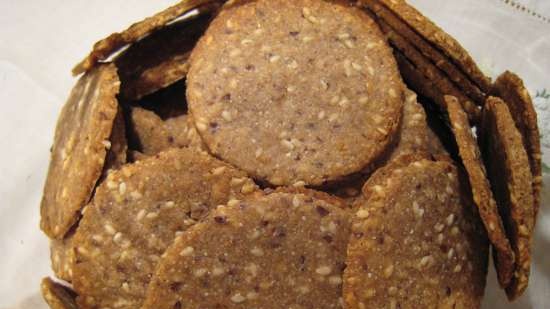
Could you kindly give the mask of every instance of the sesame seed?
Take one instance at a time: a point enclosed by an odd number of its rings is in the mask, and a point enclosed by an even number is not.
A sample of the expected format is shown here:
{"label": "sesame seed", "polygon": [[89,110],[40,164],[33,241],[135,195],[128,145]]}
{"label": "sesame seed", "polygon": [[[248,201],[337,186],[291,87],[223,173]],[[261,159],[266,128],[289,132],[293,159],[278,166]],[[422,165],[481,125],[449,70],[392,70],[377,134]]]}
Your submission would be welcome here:
{"label": "sesame seed", "polygon": [[201,121],[197,121],[196,124],[197,129],[202,132],[207,130],[207,126],[206,122]]}
{"label": "sesame seed", "polygon": [[226,169],[226,167],[222,166],[223,167],[219,167],[212,170],[212,174],[218,176],[222,174]]}
{"label": "sesame seed", "polygon": [[434,227],[435,231],[439,233],[442,232],[445,226],[445,225],[441,223],[437,223]]}
{"label": "sesame seed", "polygon": [[367,218],[369,215],[369,211],[366,209],[360,209],[360,210],[356,212],[356,216],[361,219]]}
{"label": "sesame seed", "polygon": [[119,192],[121,195],[125,194],[127,187],[125,182],[121,182],[119,185]]}
{"label": "sesame seed", "polygon": [[262,148],[258,148],[255,153],[255,157],[258,158],[262,155],[263,151],[263,150]]}
{"label": "sesame seed", "polygon": [[325,111],[320,111],[318,114],[318,119],[321,120],[325,118]]}
{"label": "sesame seed", "polygon": [[344,43],[346,47],[350,48],[350,49],[355,47],[355,43],[351,40],[346,40]]}
{"label": "sesame seed", "polygon": [[299,207],[300,205],[300,198],[299,200],[298,196],[294,196],[292,202],[293,206],[295,207]]}
{"label": "sesame seed", "polygon": [[389,89],[388,94],[391,96],[389,97],[396,98],[397,96],[397,94],[395,90],[393,89]]}
{"label": "sesame seed", "polygon": [[459,228],[455,226],[453,227],[452,227],[451,231],[451,235],[455,236],[459,234]]}
{"label": "sesame seed", "polygon": [[350,35],[349,33],[342,33],[338,35],[338,39],[343,40],[347,39],[351,36]]}
{"label": "sesame seed", "polygon": [[190,246],[189,246],[185,248],[180,252],[181,257],[182,256],[189,256],[193,254],[194,250],[194,248]]}
{"label": "sesame seed", "polygon": [[148,219],[153,219],[158,217],[158,213],[156,212],[151,212],[147,214],[146,217]]}
{"label": "sesame seed", "polygon": [[250,300],[252,300],[257,299],[259,294],[255,292],[249,292],[246,294],[246,298]]}
{"label": "sesame seed", "polygon": [[113,240],[116,243],[120,243],[122,239],[122,233],[120,232],[118,232],[114,235]]}
{"label": "sesame seed", "polygon": [[343,64],[344,66],[344,72],[347,77],[350,77],[352,74],[351,61],[347,59],[345,59]]}
{"label": "sesame seed", "polygon": [[362,70],[362,66],[360,64],[353,62],[351,63],[353,64],[351,64],[353,68],[354,69],[358,71],[361,71]]}
{"label": "sesame seed", "polygon": [[264,255],[264,251],[261,248],[255,247],[250,250],[250,252],[251,254],[257,257],[260,257]]}
{"label": "sesame seed", "polygon": [[340,100],[339,96],[335,96],[331,98],[330,103],[332,105],[336,105]]}
{"label": "sesame seed", "polygon": [[279,61],[281,57],[278,55],[274,55],[270,57],[269,60],[272,63],[274,63],[278,61],[278,59]]}
{"label": "sesame seed", "polygon": [[430,255],[422,257],[419,263],[419,266],[422,267],[430,267],[433,262],[434,262],[434,258]]}
{"label": "sesame seed", "polygon": [[448,226],[452,226],[452,223],[453,225],[455,219],[455,215],[454,214],[450,214],[446,219],[446,223]]}
{"label": "sesame seed", "polygon": [[462,269],[462,267],[459,263],[458,266],[457,264],[453,270],[453,272],[457,273],[461,271]]}
{"label": "sesame seed", "polygon": [[200,268],[194,271],[194,276],[198,278],[202,277],[207,273],[207,269],[203,268]]}
{"label": "sesame seed", "polygon": [[359,98],[358,102],[361,104],[366,104],[368,101],[368,97],[364,96],[364,97]]}
{"label": "sesame seed", "polygon": [[235,199],[230,199],[232,200],[228,201],[227,206],[232,207],[236,207],[240,202],[239,200]]}
{"label": "sesame seed", "polygon": [[252,193],[255,189],[255,185],[251,182],[249,182],[244,185],[243,185],[241,189],[241,193],[245,194]]}
{"label": "sesame seed", "polygon": [[291,150],[293,150],[295,148],[294,144],[289,141],[290,140],[285,139],[284,138],[281,142],[282,145],[287,148]]}
{"label": "sesame seed", "polygon": [[223,274],[225,272],[223,268],[219,267],[215,267],[214,269],[213,267],[212,274],[214,276],[219,276]]}
{"label": "sesame seed", "polygon": [[296,60],[292,60],[288,65],[289,68],[294,69],[298,68],[298,64]]}
{"label": "sesame seed", "polygon": [[107,233],[111,235],[115,235],[116,234],[116,230],[114,228],[111,224],[106,224],[104,227]]}
{"label": "sesame seed", "polygon": [[394,268],[393,264],[388,266],[384,269],[384,277],[387,278],[391,277],[392,273],[393,275]]}
{"label": "sesame seed", "polygon": [[329,283],[333,285],[338,285],[342,283],[342,278],[339,276],[333,276],[329,277]]}
{"label": "sesame seed", "polygon": [[232,117],[230,112],[226,110],[224,110],[221,115],[224,120],[228,121],[228,122],[232,120]]}
{"label": "sesame seed", "polygon": [[347,108],[345,107],[349,106],[349,99],[347,97],[343,97],[338,104],[340,106],[344,108]]}
{"label": "sesame seed", "polygon": [[379,132],[385,135],[389,134],[388,133],[388,131],[382,128],[378,127],[377,130]]}
{"label": "sesame seed", "polygon": [[293,183],[293,187],[303,187],[307,184],[305,182],[300,180],[301,181],[295,181],[297,182]]}
{"label": "sesame seed", "polygon": [[454,250],[452,247],[448,252],[447,256],[449,258],[447,259],[452,259],[454,255]]}
{"label": "sesame seed", "polygon": [[369,66],[367,69],[367,70],[370,75],[374,75],[375,71],[373,67]]}
{"label": "sesame seed", "polygon": [[106,184],[107,184],[107,188],[112,189],[114,189],[118,187],[117,183],[109,180]]}
{"label": "sesame seed", "polygon": [[316,273],[323,276],[329,275],[332,271],[331,267],[329,266],[321,266],[316,269]]}
{"label": "sesame seed", "polygon": [[232,57],[236,57],[242,54],[242,51],[239,49],[234,49],[230,52],[229,56]]}
{"label": "sesame seed", "polygon": [[103,140],[105,141],[102,141],[102,143],[107,150],[109,150],[111,147],[111,142],[107,140]]}
{"label": "sesame seed", "polygon": [[336,120],[337,118],[338,120],[338,114],[334,113],[335,114],[331,114],[329,117],[329,122],[332,122]]}
{"label": "sesame seed", "polygon": [[313,39],[314,38],[310,36],[306,36],[302,38],[302,41],[306,43],[309,42],[311,42]]}
{"label": "sesame seed", "polygon": [[249,45],[253,43],[253,40],[249,39],[243,39],[241,42],[242,45]]}
{"label": "sesame seed", "polygon": [[134,200],[138,200],[142,198],[142,194],[140,192],[136,191],[132,191],[130,194],[130,197]]}

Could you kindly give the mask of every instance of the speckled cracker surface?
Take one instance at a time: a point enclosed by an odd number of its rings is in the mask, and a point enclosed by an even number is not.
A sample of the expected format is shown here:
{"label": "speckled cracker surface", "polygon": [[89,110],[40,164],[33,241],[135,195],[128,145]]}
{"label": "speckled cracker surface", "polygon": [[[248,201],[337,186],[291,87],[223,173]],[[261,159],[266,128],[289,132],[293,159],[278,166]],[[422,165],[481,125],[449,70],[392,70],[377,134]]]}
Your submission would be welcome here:
{"label": "speckled cracker surface", "polygon": [[[412,28],[405,23],[402,19],[389,9],[378,1],[374,0],[363,1],[363,5],[369,8],[377,17],[377,21],[385,24],[387,29],[383,32],[393,31],[397,33],[408,42],[407,48],[416,48],[421,54],[427,58],[438,68],[445,73],[445,78],[449,79],[454,83],[470,98],[479,105],[483,105],[485,97],[485,93],[457,66],[450,59]],[[488,83],[484,80],[483,85],[487,87]]]}
{"label": "speckled cracker surface", "polygon": [[206,216],[210,210],[219,205],[255,192],[256,186],[245,174],[203,153],[189,149],[173,149],[124,167],[118,171],[111,173],[98,189],[91,204],[87,207],[74,238],[76,257],[73,273],[73,284],[79,295],[77,302],[83,308],[139,308],[156,265],[164,251],[172,242],[175,237]]}
{"label": "speckled cracker surface", "polygon": [[343,294],[347,308],[479,308],[484,293],[488,248],[485,235],[471,211],[474,209],[459,183],[457,171],[450,163],[421,160],[411,164],[389,176],[378,192],[362,204],[354,215],[344,278]]}
{"label": "speckled cracker surface", "polygon": [[511,72],[507,71],[498,77],[493,86],[493,92],[504,100],[510,111],[515,123],[523,138],[523,142],[527,152],[534,180],[533,187],[535,206],[535,216],[537,215],[540,205],[542,185],[542,172],[540,136],[537,120],[537,114],[530,96],[520,77]]}
{"label": "speckled cracker surface", "polygon": [[123,111],[121,107],[119,107],[117,114],[115,118],[111,134],[109,141],[106,145],[108,150],[105,164],[104,169],[104,175],[108,174],[110,171],[118,169],[127,162],[127,158],[128,144],[126,134],[126,128],[124,116]]}
{"label": "speckled cracker surface", "polygon": [[483,74],[469,54],[455,39],[440,28],[404,0],[361,0],[361,2],[367,2],[381,4],[397,16],[423,38],[443,53],[485,92],[488,92],[491,86],[490,79]]}
{"label": "speckled cracker surface", "polygon": [[500,210],[508,237],[515,253],[516,267],[511,283],[506,288],[507,296],[512,300],[520,296],[527,287],[529,279],[531,259],[531,248],[535,217],[534,203],[532,187],[532,175],[530,170],[528,157],[522,141],[522,137],[516,126],[508,108],[502,100],[494,97],[489,97],[484,108],[481,131],[483,156],[495,198]]}
{"label": "speckled cracker surface", "polygon": [[134,43],[161,28],[172,21],[199,7],[217,2],[213,0],[183,0],[178,3],[154,15],[132,25],[124,31],[115,33],[95,43],[92,50],[88,56],[73,68],[73,74],[76,75],[87,71],[98,65],[99,62],[107,60],[111,55],[125,46]]}
{"label": "speckled cracker surface", "polygon": [[202,16],[182,21],[165,27],[132,45],[115,60],[121,79],[121,95],[126,99],[135,100],[168,86],[185,77],[189,68],[188,59],[191,51],[200,36],[206,29],[211,18],[210,14],[203,12]]}
{"label": "speckled cracker surface", "polygon": [[57,278],[70,282],[72,281],[73,269],[75,258],[74,252],[73,237],[75,235],[70,235],[64,239],[60,240],[50,240],[50,252],[51,266],[54,273]]}
{"label": "speckled cracker surface", "polygon": [[113,65],[103,65],[82,76],[72,91],[67,102],[63,108],[57,124],[51,155],[51,160],[41,204],[41,228],[49,237],[61,239],[77,220],[81,209],[89,200],[104,167],[109,139],[118,107],[116,96],[119,90],[120,83],[117,76],[116,69]]}
{"label": "speckled cracker surface", "polygon": [[446,96],[448,114],[453,132],[459,149],[459,154],[468,175],[474,202],[478,208],[480,216],[485,226],[489,240],[492,242],[495,261],[499,282],[502,287],[506,287],[510,283],[514,270],[514,255],[511,248],[495,201],[493,195],[483,162],[477,141],[473,134],[466,115],[456,97]]}
{"label": "speckled cracker surface", "polygon": [[403,86],[391,52],[375,23],[359,9],[322,1],[303,0],[295,1],[268,1],[262,0],[224,9],[212,23],[192,54],[187,93],[189,107],[197,128],[209,150],[217,156],[259,178],[276,185],[291,185],[297,182],[315,185],[338,179],[361,170],[377,159],[389,145],[398,127],[403,99]]}
{"label": "speckled cracker surface", "polygon": [[342,276],[349,232],[349,218],[348,213],[324,201],[300,194],[274,193],[266,196],[234,203],[220,207],[203,222],[196,225],[176,240],[161,260],[149,289],[144,309],[181,308],[262,308],[266,309],[331,308],[340,308]]}
{"label": "speckled cracker surface", "polygon": [[41,283],[41,290],[43,298],[51,309],[79,309],[75,301],[76,294],[68,288],[57,283],[53,281],[49,278],[44,278]]}

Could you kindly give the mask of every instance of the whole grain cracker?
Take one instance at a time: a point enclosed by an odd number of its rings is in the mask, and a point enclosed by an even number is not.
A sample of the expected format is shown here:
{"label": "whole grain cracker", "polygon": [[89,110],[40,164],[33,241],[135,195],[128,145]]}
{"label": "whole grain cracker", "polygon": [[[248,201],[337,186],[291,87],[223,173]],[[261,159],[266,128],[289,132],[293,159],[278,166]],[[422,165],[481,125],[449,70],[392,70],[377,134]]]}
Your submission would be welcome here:
{"label": "whole grain cracker", "polygon": [[542,168],[541,159],[542,155],[540,145],[540,135],[537,120],[537,114],[530,96],[520,77],[510,71],[506,71],[498,77],[493,86],[493,93],[503,99],[510,111],[516,125],[523,137],[523,143],[527,152],[534,181],[533,188],[535,207],[535,217],[537,216],[541,201],[542,181]]}
{"label": "whole grain cracker", "polygon": [[433,46],[420,35],[412,29],[394,13],[376,0],[372,0],[362,3],[367,7],[377,16],[379,22],[385,23],[391,31],[395,31],[408,42],[406,48],[416,48],[438,68],[442,70],[450,80],[457,84],[460,89],[478,105],[483,105],[486,95],[469,77],[446,56],[443,53]]}
{"label": "whole grain cracker", "polygon": [[51,160],[41,204],[41,228],[49,237],[61,239],[77,220],[81,209],[89,200],[103,169],[109,144],[109,139],[118,107],[117,96],[120,84],[114,65],[102,65],[81,77],[72,91],[67,102],[64,107],[58,120],[51,155]]}
{"label": "whole grain cracker", "polygon": [[175,238],[204,217],[215,207],[254,193],[257,189],[254,183],[242,172],[203,153],[190,149],[173,149],[124,167],[118,171],[111,173],[97,190],[91,205],[87,207],[74,238],[76,259],[73,271],[73,284],[79,296],[77,302],[81,308],[139,308],[156,265],[167,247],[172,243]]}
{"label": "whole grain cracker", "polygon": [[[464,108],[468,113],[470,119],[477,120],[479,116],[480,112],[479,108],[460,90],[433,64],[417,50],[407,42],[405,38],[401,36],[393,30],[386,24],[382,20],[378,23],[392,45],[398,50],[400,54],[413,64],[416,71],[423,75],[425,80],[429,81],[429,85],[426,87],[431,87],[435,86],[442,95],[450,94],[462,99],[461,103],[463,104]],[[436,97],[436,102],[445,103],[444,99],[440,97]],[[405,82],[409,82],[406,74],[404,74]],[[401,69],[402,65],[399,60],[400,67]],[[417,82],[422,82],[422,80],[418,80]]]}
{"label": "whole grain cracker", "polygon": [[54,273],[56,277],[65,281],[70,282],[72,281],[73,271],[73,267],[75,260],[73,239],[74,233],[61,240],[54,239],[50,240],[50,252],[51,266]]}
{"label": "whole grain cracker", "polygon": [[154,15],[132,25],[124,31],[114,33],[94,44],[93,49],[87,57],[74,67],[72,71],[73,75],[77,75],[90,70],[101,62],[107,60],[110,56],[129,44],[134,43],[162,28],[171,22],[198,8],[207,10],[220,1],[216,0],[183,0],[178,3]]}
{"label": "whole grain cracker", "polygon": [[469,54],[453,37],[448,34],[404,0],[374,0],[359,0],[363,3],[378,3],[382,4],[389,10],[398,17],[429,43],[442,52],[472,80],[475,82],[480,89],[487,93],[491,87],[490,79],[483,74]]}
{"label": "whole grain cracker", "polygon": [[[187,93],[190,110],[200,134],[211,152],[259,179],[265,180],[274,185],[291,185],[302,182],[312,186],[338,180],[349,174],[360,171],[378,158],[388,146],[398,127],[403,97],[403,87],[390,50],[373,21],[360,10],[333,3],[309,0],[289,1],[268,1],[262,0],[224,9],[212,23],[192,53]],[[333,18],[336,13],[342,18]]]}
{"label": "whole grain cracker", "polygon": [[185,77],[189,68],[188,59],[192,49],[208,25],[211,18],[210,14],[203,13],[200,17],[192,18],[164,27],[132,45],[114,60],[118,68],[122,84],[121,89],[121,96],[128,100],[137,100],[160,89],[164,88]]}
{"label": "whole grain cracker", "polygon": [[484,292],[488,250],[486,236],[472,213],[473,207],[459,180],[457,169],[449,162],[421,160],[411,164],[390,176],[377,192],[359,207],[352,221],[352,230],[344,275],[343,295],[346,308],[479,308]]}
{"label": "whole grain cracker", "polygon": [[77,309],[79,308],[75,302],[76,294],[71,290],[69,288],[55,282],[49,278],[44,278],[41,283],[41,292],[44,299],[48,305],[52,309]]}
{"label": "whole grain cracker", "polygon": [[514,255],[508,239],[495,201],[490,186],[477,141],[473,134],[466,115],[460,104],[456,98],[451,96],[446,96],[447,105],[447,109],[451,125],[459,150],[460,157],[468,175],[474,202],[478,208],[480,216],[485,226],[489,239],[493,246],[493,253],[499,282],[502,287],[506,287],[510,282],[515,268]]}
{"label": "whole grain cracker", "polygon": [[501,213],[508,238],[515,253],[516,267],[511,283],[506,287],[507,296],[511,300],[517,299],[524,292],[527,287],[529,279],[531,259],[530,250],[531,250],[535,216],[533,193],[533,179],[529,165],[528,156],[523,144],[521,135],[506,104],[501,99],[494,97],[489,97],[484,107],[481,128],[481,142],[484,159],[494,196]]}
{"label": "whole grain cracker", "polygon": [[109,143],[107,143],[107,147],[108,151],[104,168],[104,174],[109,173],[110,171],[118,169],[127,162],[127,158],[128,144],[126,136],[126,127],[123,110],[120,106],[117,113],[115,118],[110,138],[109,139]]}
{"label": "whole grain cracker", "polygon": [[196,225],[176,240],[161,260],[149,288],[144,308],[258,308],[270,309],[309,308],[340,308],[342,275],[349,232],[349,216],[347,212],[325,201],[305,195],[279,192],[217,208],[205,221]]}

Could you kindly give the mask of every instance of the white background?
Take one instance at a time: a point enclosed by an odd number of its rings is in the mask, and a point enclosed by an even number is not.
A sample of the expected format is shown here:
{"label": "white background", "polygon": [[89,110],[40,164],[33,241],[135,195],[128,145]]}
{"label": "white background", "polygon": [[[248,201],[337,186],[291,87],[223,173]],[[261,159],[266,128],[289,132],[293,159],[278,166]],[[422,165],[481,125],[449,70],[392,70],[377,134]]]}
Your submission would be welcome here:
{"label": "white background", "polygon": [[[45,308],[38,291],[41,278],[50,274],[47,240],[38,229],[40,197],[49,159],[49,149],[53,136],[56,117],[75,80],[70,75],[71,68],[87,53],[94,42],[112,32],[124,29],[131,23],[139,20],[171,4],[175,0],[49,0],[33,1],[0,0],[0,279],[0,308]],[[459,40],[467,48],[486,71],[493,76],[508,68],[523,76],[533,95],[544,88],[550,90],[550,24],[541,22],[506,5],[501,0],[468,0],[454,1],[410,0],[416,6]],[[494,273],[489,275],[485,308],[550,308],[550,254],[544,254],[550,251],[550,207],[544,207],[537,228],[533,275],[530,287],[524,297],[513,305],[506,304],[504,293],[496,287]],[[545,160],[550,163],[548,149],[550,145],[550,111],[546,109],[550,101],[538,98],[536,102],[539,110],[539,122],[543,132],[549,139],[544,141]],[[550,0],[523,0],[525,4],[550,17]],[[546,188],[544,194],[547,202],[550,189]]]}

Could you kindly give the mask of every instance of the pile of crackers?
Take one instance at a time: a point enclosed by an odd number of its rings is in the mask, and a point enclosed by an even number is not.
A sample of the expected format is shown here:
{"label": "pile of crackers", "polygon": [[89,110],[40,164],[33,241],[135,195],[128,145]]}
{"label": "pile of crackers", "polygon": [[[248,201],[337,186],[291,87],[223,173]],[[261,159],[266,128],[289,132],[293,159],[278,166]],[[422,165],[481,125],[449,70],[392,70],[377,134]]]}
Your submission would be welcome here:
{"label": "pile of crackers", "polygon": [[95,44],[92,52],[72,71],[80,76],[59,116],[41,208],[41,228],[51,241],[51,261],[56,280],[44,278],[41,291],[51,308],[155,308],[178,309],[219,308],[351,308],[479,308],[484,294],[491,250],[499,283],[510,301],[519,298],[528,286],[533,233],[540,204],[541,158],[536,112],[520,77],[508,71],[491,82],[457,41],[403,0],[324,1],[320,0],[185,0]]}

